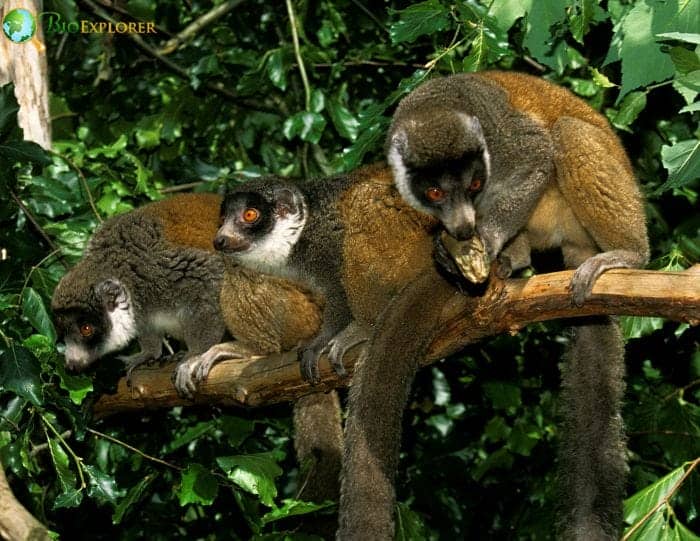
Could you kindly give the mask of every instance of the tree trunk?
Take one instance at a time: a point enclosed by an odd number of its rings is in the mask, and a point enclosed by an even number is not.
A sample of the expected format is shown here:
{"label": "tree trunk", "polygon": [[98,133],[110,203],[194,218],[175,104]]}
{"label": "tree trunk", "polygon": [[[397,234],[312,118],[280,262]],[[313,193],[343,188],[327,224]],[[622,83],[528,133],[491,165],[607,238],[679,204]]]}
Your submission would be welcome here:
{"label": "tree trunk", "polygon": [[15,87],[15,94],[20,107],[18,117],[20,126],[23,130],[25,140],[33,141],[47,149],[51,147],[51,134],[49,109],[46,52],[43,39],[43,34],[38,16],[41,11],[41,2],[37,0],[7,0],[0,5],[0,20],[4,19],[5,15],[14,9],[23,8],[32,14],[36,23],[36,33],[33,38],[21,43],[15,43],[6,37],[4,33],[0,33],[0,86],[13,81]]}

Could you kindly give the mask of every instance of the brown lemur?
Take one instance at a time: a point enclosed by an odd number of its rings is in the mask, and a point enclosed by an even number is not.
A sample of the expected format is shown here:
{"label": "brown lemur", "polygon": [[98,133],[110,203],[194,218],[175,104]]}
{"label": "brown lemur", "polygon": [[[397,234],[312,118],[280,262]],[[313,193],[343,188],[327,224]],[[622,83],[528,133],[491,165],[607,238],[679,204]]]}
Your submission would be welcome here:
{"label": "brown lemur", "polygon": [[[213,240],[219,225],[219,216],[222,198],[214,194],[183,194],[139,208],[106,221],[93,236],[83,258],[61,281],[55,291],[52,304],[57,326],[66,343],[66,366],[81,371],[101,357],[124,348],[134,337],[140,341],[142,352],[128,359],[129,372],[138,364],[160,356],[162,336],[172,333],[183,337],[189,353],[176,369],[175,384],[181,394],[192,395],[217,358],[202,359],[200,355],[218,347],[225,328],[243,345],[228,345],[230,359],[249,353],[264,355],[289,350],[314,336],[320,324],[321,308],[313,296],[287,281],[228,264],[214,251]],[[337,393],[315,393],[298,400],[294,406],[295,447],[300,465],[308,470],[301,498],[320,501],[338,498],[338,477],[342,453],[342,428]]]}
{"label": "brown lemur", "polygon": [[[413,207],[440,220],[450,234],[461,241],[478,234],[491,261],[498,260],[503,274],[530,265],[530,250],[560,248],[566,268],[576,268],[570,287],[574,304],[581,306],[601,272],[612,268],[644,266],[649,255],[643,200],[626,153],[605,118],[572,93],[545,80],[523,74],[496,71],[437,78],[421,85],[398,104],[387,139],[387,154],[399,192]],[[556,532],[562,539],[581,540],[617,539],[622,520],[622,499],[627,468],[621,410],[624,387],[624,347],[616,321],[602,317],[577,320],[572,324],[573,332],[563,372],[561,403],[563,421],[558,460],[561,508]],[[438,250],[439,260],[452,272],[456,272],[444,251]]]}
{"label": "brown lemur", "polygon": [[[222,226],[217,235],[216,246],[242,265],[277,273],[304,285],[325,299],[321,338],[302,354],[302,372],[308,379],[316,379],[318,356],[330,342],[335,368],[340,371],[345,349],[367,337],[370,326],[378,325],[368,353],[360,354],[349,395],[341,494],[339,539],[393,539],[394,478],[401,434],[401,418],[413,375],[438,329],[436,322],[443,308],[457,292],[438,274],[432,259],[433,239],[440,222],[409,207],[397,192],[387,166],[368,166],[346,175],[312,181],[267,178],[251,181],[230,192],[222,206]],[[404,309],[428,298],[436,301],[417,313]]]}

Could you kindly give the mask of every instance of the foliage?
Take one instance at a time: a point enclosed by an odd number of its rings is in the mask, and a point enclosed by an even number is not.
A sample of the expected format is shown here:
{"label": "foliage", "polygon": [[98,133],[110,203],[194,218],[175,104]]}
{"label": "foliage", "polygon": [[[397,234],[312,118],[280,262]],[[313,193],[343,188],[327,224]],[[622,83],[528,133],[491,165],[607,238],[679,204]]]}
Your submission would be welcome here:
{"label": "foliage", "polygon": [[[490,68],[517,69],[538,74],[567,87],[604,112],[619,131],[647,195],[654,268],[680,269],[700,260],[699,175],[700,1],[544,0],[428,0],[418,3],[344,1],[293,2],[291,15],[278,3],[247,0],[172,50],[158,48],[213,6],[203,2],[132,0],[111,11],[90,1],[54,0],[44,4],[64,21],[153,20],[159,31],[157,35],[61,34],[46,28],[51,80],[54,153],[21,141],[11,87],[0,90],[0,246],[4,253],[0,266],[0,456],[17,495],[32,512],[65,539],[249,539],[310,539],[298,530],[294,515],[323,511],[293,499],[300,483],[290,438],[290,410],[285,406],[247,412],[189,408],[92,419],[89,405],[97,394],[114,386],[120,367],[108,360],[87,375],[66,374],[47,308],[52,290],[100,220],[178,189],[212,190],[266,172],[288,175],[320,175],[347,170],[381,157],[383,135],[396,100],[429,76]],[[557,365],[567,338],[561,324],[535,325],[513,337],[496,337],[418,375],[407,416],[398,481],[398,537],[402,539],[472,538],[545,539],[551,536],[558,377]],[[634,539],[695,539],[700,529],[697,461],[700,456],[700,358],[698,330],[657,319],[624,318],[629,344],[627,409],[631,470],[626,519]],[[536,269],[551,269],[557,258],[543,257]],[[292,39],[292,20],[300,35],[298,52]]]}

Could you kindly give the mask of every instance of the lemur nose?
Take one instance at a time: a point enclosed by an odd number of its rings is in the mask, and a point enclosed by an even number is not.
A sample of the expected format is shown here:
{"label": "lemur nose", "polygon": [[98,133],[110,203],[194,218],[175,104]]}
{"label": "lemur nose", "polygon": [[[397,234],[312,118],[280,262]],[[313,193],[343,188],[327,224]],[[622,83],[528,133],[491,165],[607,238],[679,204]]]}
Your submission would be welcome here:
{"label": "lemur nose", "polygon": [[215,250],[221,251],[225,249],[227,245],[227,237],[223,235],[217,235],[214,239],[213,243]]}
{"label": "lemur nose", "polygon": [[458,227],[454,231],[453,235],[457,240],[462,241],[468,240],[472,238],[475,232],[473,225],[469,224],[463,224]]}

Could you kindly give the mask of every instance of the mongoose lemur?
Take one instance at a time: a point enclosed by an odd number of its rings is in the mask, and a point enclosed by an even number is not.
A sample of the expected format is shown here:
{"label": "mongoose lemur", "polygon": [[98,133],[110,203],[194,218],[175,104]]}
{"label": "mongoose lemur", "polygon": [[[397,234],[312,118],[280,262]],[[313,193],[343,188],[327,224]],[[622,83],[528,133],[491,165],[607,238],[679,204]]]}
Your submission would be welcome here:
{"label": "mongoose lemur", "polygon": [[[399,192],[411,206],[440,220],[450,234],[461,241],[478,234],[490,259],[499,261],[499,267],[514,270],[530,265],[530,250],[561,248],[565,267],[576,269],[570,288],[575,305],[583,304],[600,273],[612,268],[644,266],[649,255],[643,200],[626,153],[605,118],[568,91],[544,80],[523,74],[494,71],[437,78],[419,86],[399,103],[387,139],[387,154]],[[618,539],[622,520],[622,501],[626,471],[625,444],[621,415],[621,402],[624,390],[624,347],[617,323],[608,317],[576,319],[563,373],[561,407],[563,419],[558,462],[561,507],[557,527],[558,537],[568,540]]]}
{"label": "mongoose lemur", "polygon": [[[228,264],[214,251],[213,240],[219,225],[221,197],[214,194],[182,194],[140,208],[106,221],[93,236],[82,260],[61,280],[54,294],[52,305],[58,329],[66,344],[65,360],[69,368],[81,370],[106,355],[124,348],[133,339],[138,339],[142,351],[127,358],[128,373],[140,363],[160,357],[162,337],[167,334],[183,338],[189,352],[176,368],[175,381],[180,394],[191,395],[217,359],[201,357],[217,348],[228,347],[228,358],[236,358],[248,353],[263,355],[290,350],[314,336],[321,322],[321,308],[311,294],[288,281]],[[295,447],[300,465],[306,469],[304,489],[298,497],[312,501],[335,500],[338,496],[338,476],[343,449],[340,406],[336,392],[311,394],[298,400],[294,406]],[[224,326],[240,343],[218,344],[224,333]]]}

